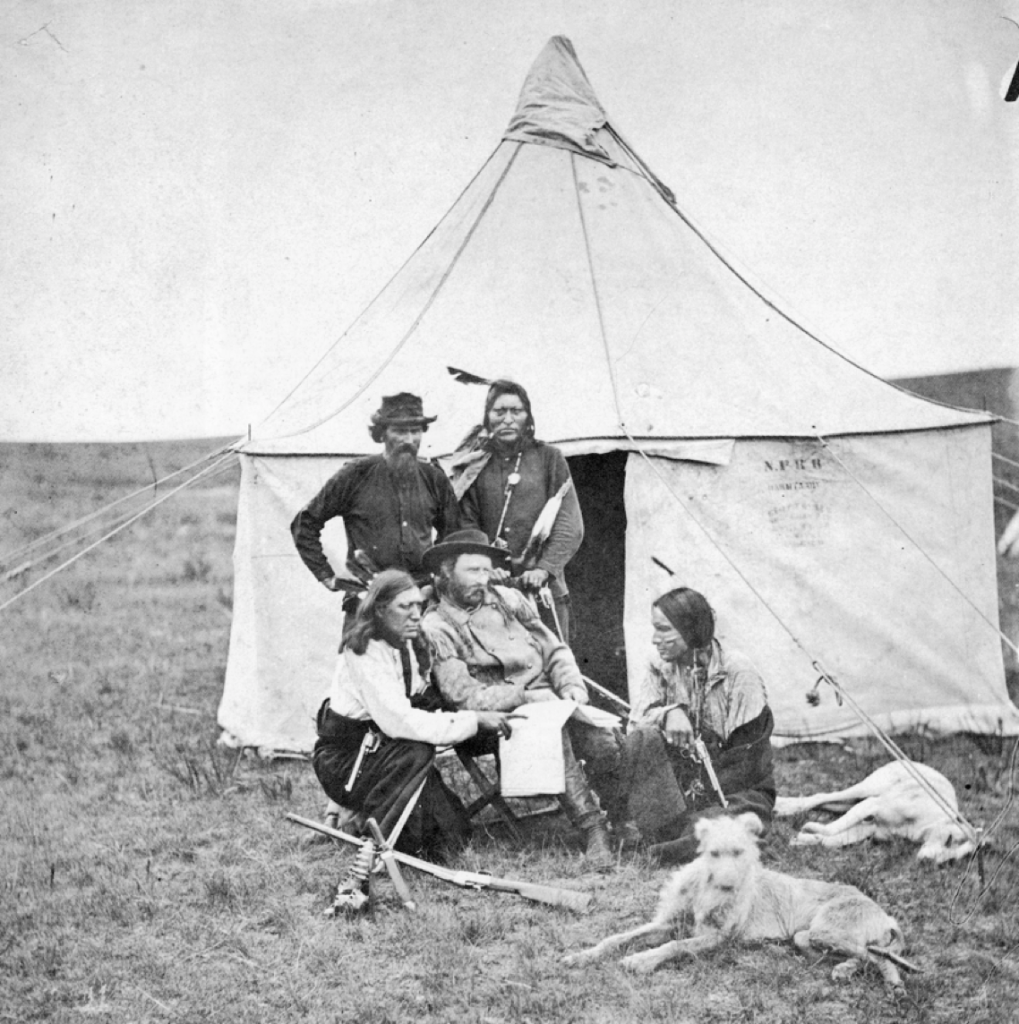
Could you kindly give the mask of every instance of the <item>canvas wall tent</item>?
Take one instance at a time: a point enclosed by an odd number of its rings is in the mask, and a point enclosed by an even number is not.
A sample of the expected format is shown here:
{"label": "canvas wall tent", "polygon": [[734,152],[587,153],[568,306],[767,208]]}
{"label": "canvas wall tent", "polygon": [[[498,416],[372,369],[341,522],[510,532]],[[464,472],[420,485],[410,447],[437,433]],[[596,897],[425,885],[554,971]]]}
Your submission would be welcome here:
{"label": "canvas wall tent", "polygon": [[[239,451],[243,469],[235,560],[234,621],[219,723],[238,743],[280,749],[308,749],[313,739],[312,716],[329,683],[340,626],[339,600],[318,584],[296,556],[287,527],[293,515],[347,458],[375,452],[366,426],[382,395],[411,389],[440,417],[425,437],[427,454],[449,453],[480,413],[484,391],[452,379],[448,365],[489,377],[511,373],[531,390],[540,437],[559,444],[570,458],[589,532],[570,579],[582,633],[576,647],[590,674],[621,689],[639,674],[650,649],[649,602],[671,582],[653,556],[713,600],[723,638],[751,653],[766,677],[780,733],[828,736],[862,731],[858,718],[826,696],[816,709],[803,700],[818,674],[811,661],[819,657],[877,722],[894,729],[924,722],[944,730],[1015,731],[1019,716],[1006,698],[998,633],[987,417],[918,400],[863,371],[794,325],[736,274],[674,205],[670,194],[609,123],[567,39],[554,38],[527,76],[516,115],[495,151],[439,224],[350,329]],[[342,525],[327,526],[326,545],[338,567],[344,558]]]}

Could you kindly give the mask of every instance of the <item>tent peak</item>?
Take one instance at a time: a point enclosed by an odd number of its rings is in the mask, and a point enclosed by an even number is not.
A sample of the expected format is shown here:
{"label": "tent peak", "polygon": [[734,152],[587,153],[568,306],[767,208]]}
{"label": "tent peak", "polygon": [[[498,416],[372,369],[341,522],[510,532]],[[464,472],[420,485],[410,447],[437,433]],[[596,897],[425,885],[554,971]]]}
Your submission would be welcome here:
{"label": "tent peak", "polygon": [[566,36],[557,35],[552,37],[541,51],[525,78],[516,111],[503,137],[507,140],[540,144],[572,150],[608,163],[613,162],[606,151],[595,139],[595,133],[606,124],[606,114],[581,66],[572,43]]}

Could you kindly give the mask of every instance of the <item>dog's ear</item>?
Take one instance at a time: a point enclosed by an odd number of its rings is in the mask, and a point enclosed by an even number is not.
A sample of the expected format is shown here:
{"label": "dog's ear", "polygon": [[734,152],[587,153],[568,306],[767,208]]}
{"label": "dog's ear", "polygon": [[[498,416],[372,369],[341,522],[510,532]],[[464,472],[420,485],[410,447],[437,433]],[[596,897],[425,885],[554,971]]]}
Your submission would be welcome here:
{"label": "dog's ear", "polygon": [[711,828],[711,818],[702,817],[696,820],[694,824],[694,833],[698,841],[699,846],[703,843]]}
{"label": "dog's ear", "polygon": [[761,819],[754,812],[747,812],[738,816],[737,819],[752,835],[760,837],[763,833],[764,829]]}

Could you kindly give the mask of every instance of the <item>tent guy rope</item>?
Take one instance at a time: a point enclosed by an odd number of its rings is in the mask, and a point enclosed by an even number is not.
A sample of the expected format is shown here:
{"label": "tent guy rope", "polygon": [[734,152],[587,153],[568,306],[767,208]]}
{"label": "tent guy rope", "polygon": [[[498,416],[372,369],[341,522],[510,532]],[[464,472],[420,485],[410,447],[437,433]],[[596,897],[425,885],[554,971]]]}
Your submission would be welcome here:
{"label": "tent guy rope", "polygon": [[[81,520],[72,527],[64,527],[45,536],[55,541],[73,529],[81,531],[43,550],[32,558],[17,565],[0,578],[0,583],[13,579],[34,567],[50,560],[62,551],[81,543],[90,537],[117,525],[124,524],[140,510],[136,507],[122,512],[117,516],[109,518],[109,514],[116,506],[129,498],[135,498],[184,471],[180,470],[124,498],[107,505]],[[205,479],[213,479],[232,468],[230,463],[221,460],[217,468],[211,471]],[[197,460],[192,466],[199,464],[202,460]],[[216,455],[210,455],[205,458],[211,459]],[[90,521],[91,525],[82,530]],[[224,450],[220,450],[219,454],[223,454]],[[147,510],[148,505],[142,511]]]}
{"label": "tent guy rope", "polygon": [[35,548],[43,545],[104,515],[117,506],[149,491],[155,492],[159,486],[223,454],[232,448],[232,444],[220,447],[195,460],[190,464],[109,503],[95,511],[54,530],[48,532],[20,546],[0,555],[0,565],[6,565],[23,556]]}
{"label": "tent guy rope", "polygon": [[1003,479],[993,475],[992,479],[994,483],[1016,492],[1019,493],[1019,487]]}
{"label": "tent guy rope", "polygon": [[210,474],[224,463],[232,459],[232,454],[223,454],[215,461],[161,497],[156,499],[76,554],[0,604],[0,613],[50,578],[55,576],[89,552],[167,500]]}

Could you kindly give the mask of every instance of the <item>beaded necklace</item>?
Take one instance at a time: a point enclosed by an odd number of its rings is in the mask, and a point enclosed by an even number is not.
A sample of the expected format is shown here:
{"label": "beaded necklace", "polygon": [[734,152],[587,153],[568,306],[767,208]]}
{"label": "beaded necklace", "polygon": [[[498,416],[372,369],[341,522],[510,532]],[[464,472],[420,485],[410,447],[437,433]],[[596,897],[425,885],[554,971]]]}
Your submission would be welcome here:
{"label": "beaded necklace", "polygon": [[495,546],[506,548],[508,544],[501,536],[511,498],[515,487],[520,481],[521,477],[519,471],[522,455],[522,447],[517,453],[514,469],[508,476],[504,495],[504,502],[501,514],[493,542]]}

